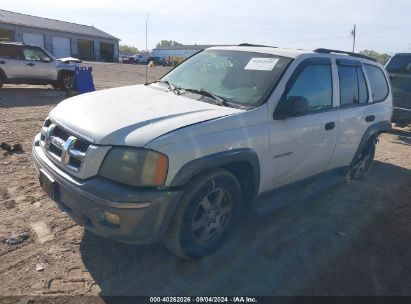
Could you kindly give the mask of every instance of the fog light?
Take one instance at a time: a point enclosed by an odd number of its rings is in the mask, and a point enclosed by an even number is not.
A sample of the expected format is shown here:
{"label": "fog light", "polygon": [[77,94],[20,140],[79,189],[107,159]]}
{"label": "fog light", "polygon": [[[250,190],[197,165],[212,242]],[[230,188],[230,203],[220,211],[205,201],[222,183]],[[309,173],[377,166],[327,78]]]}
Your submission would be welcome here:
{"label": "fog light", "polygon": [[105,210],[104,215],[104,219],[108,222],[114,225],[120,225],[120,219],[119,215],[110,212],[106,212]]}

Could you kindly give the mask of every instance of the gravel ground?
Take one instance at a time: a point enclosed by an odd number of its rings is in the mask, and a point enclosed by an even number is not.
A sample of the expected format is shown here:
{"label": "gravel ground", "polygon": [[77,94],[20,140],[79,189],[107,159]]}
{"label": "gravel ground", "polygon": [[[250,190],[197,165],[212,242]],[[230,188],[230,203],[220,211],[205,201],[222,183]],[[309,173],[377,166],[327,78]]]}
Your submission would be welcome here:
{"label": "gravel ground", "polygon": [[[31,142],[48,113],[57,103],[66,98],[66,94],[46,86],[5,86],[0,92],[0,142],[22,145],[23,150],[15,153],[0,152],[0,296],[21,295],[199,295],[411,295],[411,125],[406,125],[380,137],[375,162],[371,172],[365,181],[347,184],[341,176],[333,175],[316,179],[298,189],[277,191],[262,198],[253,210],[243,217],[224,247],[213,255],[198,262],[183,261],[170,254],[162,245],[136,246],[123,244],[102,238],[85,231],[59,210],[40,188],[32,165]],[[116,64],[92,64],[96,89],[100,89],[145,82],[145,67]],[[167,68],[148,68],[149,80],[156,79],[167,72]]]}

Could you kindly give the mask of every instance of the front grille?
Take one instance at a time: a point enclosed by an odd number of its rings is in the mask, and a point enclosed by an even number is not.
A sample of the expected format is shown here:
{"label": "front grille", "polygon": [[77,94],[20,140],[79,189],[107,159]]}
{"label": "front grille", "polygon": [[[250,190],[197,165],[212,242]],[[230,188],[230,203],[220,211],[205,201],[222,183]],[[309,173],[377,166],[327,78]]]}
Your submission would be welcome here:
{"label": "front grille", "polygon": [[41,144],[47,155],[63,166],[75,172],[79,171],[82,165],[84,159],[90,146],[88,142],[71,134],[60,126],[54,123],[48,118],[47,118],[43,125],[41,133]]}

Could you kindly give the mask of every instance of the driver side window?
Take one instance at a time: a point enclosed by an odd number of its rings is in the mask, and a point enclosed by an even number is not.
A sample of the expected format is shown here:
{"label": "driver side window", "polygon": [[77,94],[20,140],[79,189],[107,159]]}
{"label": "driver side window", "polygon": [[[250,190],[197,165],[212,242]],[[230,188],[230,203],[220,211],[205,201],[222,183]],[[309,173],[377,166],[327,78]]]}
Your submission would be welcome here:
{"label": "driver side window", "polygon": [[309,107],[309,111],[313,111],[325,109],[332,107],[332,77],[331,64],[310,64],[306,65],[296,78],[287,94],[287,101],[295,97],[303,97],[308,100]]}

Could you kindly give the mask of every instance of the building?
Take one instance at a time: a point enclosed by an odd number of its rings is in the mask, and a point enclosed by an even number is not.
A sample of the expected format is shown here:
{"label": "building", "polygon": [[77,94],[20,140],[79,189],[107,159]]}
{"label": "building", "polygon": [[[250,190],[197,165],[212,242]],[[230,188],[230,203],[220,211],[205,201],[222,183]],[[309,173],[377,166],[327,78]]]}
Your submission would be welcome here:
{"label": "building", "polygon": [[215,46],[220,46],[218,45],[182,45],[178,46],[174,46],[162,47],[153,49],[153,57],[159,57],[163,58],[174,57],[179,57],[186,58],[192,55],[197,52],[207,48]]}
{"label": "building", "polygon": [[43,47],[56,57],[60,58],[72,56],[84,60],[89,60],[113,62],[117,62],[119,58],[119,39],[92,26],[84,25],[34,16],[7,11],[0,9],[0,41],[12,41],[23,42]]}

